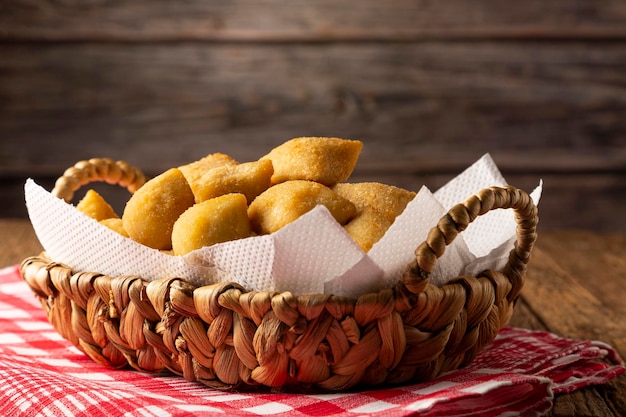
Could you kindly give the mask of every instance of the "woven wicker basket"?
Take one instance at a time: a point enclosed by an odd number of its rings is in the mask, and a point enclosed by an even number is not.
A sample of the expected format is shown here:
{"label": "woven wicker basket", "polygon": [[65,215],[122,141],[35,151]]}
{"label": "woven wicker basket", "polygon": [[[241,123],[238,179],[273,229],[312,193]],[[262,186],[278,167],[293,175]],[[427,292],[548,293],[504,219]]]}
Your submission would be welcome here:
{"label": "woven wicker basket", "polygon": [[[93,271],[77,271],[47,258],[46,253],[23,260],[21,274],[41,302],[49,320],[58,332],[95,361],[108,367],[119,368],[127,365],[145,372],[169,371],[218,389],[276,388],[301,391],[344,390],[351,387],[397,384],[431,379],[442,373],[468,364],[507,322],[524,283],[526,268],[536,238],[537,210],[528,194],[516,188],[508,186],[485,189],[452,208],[430,232],[426,240],[415,250],[415,260],[395,287],[353,298],[322,294],[296,296],[288,292],[251,292],[233,282],[196,287],[180,276],[149,282],[137,276],[108,277]],[[447,245],[478,216],[498,208],[515,210],[517,225],[517,241],[502,271],[487,270],[477,276],[460,276],[440,288],[429,283],[429,276]],[[52,193],[69,201],[79,187],[93,181],[105,181],[125,186],[132,192],[146,182],[141,171],[125,163],[104,159],[93,159],[75,164],[58,181]]]}

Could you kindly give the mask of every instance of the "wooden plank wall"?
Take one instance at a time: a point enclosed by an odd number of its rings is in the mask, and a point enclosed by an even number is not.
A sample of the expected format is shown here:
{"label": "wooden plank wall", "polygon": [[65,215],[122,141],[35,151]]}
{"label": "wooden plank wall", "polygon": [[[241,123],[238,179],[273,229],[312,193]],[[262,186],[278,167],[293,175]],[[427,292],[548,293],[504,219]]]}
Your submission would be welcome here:
{"label": "wooden plank wall", "polygon": [[[25,217],[22,186],[29,175],[48,188],[62,171],[79,160],[96,156],[124,159],[143,168],[149,176],[216,151],[228,153],[240,161],[253,160],[289,138],[299,136],[336,136],[359,139],[366,143],[353,180],[376,180],[415,189],[424,184],[435,190],[487,151],[492,154],[509,183],[531,190],[542,177],[545,184],[540,210],[543,229],[576,228],[626,233],[626,3],[616,0],[444,1],[417,0],[305,1],[152,1],[0,0],[0,217]],[[120,211],[127,196],[108,189],[103,191]]]}

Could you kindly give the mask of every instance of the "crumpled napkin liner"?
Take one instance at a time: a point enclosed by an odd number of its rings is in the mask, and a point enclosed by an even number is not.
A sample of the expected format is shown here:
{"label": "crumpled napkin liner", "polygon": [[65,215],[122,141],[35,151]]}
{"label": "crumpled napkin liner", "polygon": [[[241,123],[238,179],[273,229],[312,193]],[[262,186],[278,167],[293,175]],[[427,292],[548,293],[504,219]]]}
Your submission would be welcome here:
{"label": "crumpled napkin liner", "polygon": [[[272,234],[231,241],[199,249],[184,256],[174,256],[147,247],[120,235],[80,212],[73,206],[54,196],[30,179],[25,183],[25,200],[31,222],[44,249],[54,261],[63,263],[77,271],[91,271],[110,276],[137,275],[148,281],[167,277],[182,277],[196,286],[228,281],[236,282],[251,291],[289,291],[297,295],[325,293],[353,297],[395,285],[414,258],[414,251],[426,238],[429,231],[451,207],[483,189],[492,186],[505,186],[506,182],[489,154],[485,155],[433,194],[424,185],[378,243],[365,254],[324,206],[319,206]],[[474,275],[486,269],[501,269],[505,264],[516,237],[516,225],[513,210],[494,210],[478,218],[446,248],[431,277],[431,282],[439,286],[460,275]],[[542,181],[530,196],[538,203],[542,189]]]}

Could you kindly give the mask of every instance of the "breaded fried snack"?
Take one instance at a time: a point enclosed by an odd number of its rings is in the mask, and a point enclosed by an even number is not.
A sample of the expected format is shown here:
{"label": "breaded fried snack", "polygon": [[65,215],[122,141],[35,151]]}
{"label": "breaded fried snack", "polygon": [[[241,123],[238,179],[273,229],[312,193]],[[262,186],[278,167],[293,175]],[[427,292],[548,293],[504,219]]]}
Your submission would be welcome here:
{"label": "breaded fried snack", "polygon": [[105,201],[103,197],[94,190],[90,189],[86,193],[84,197],[77,204],[76,208],[88,216],[93,218],[98,221],[110,218],[117,218],[119,217],[111,206]]}
{"label": "breaded fried snack", "polygon": [[369,206],[383,214],[392,223],[397,216],[403,212],[409,202],[415,197],[416,193],[402,188],[375,182],[362,182],[360,183],[341,183],[334,186],[333,189],[337,194],[351,201],[359,210]]}
{"label": "breaded fried snack", "polygon": [[267,234],[272,233],[292,222],[318,205],[326,206],[337,222],[343,225],[351,219],[356,213],[356,208],[354,204],[333,192],[330,188],[316,182],[301,180],[293,180],[274,185],[258,196],[250,205],[248,212],[253,231],[259,234]]}
{"label": "breaded fried snack", "polygon": [[270,185],[271,178],[273,173],[273,165],[269,159],[235,165],[225,165],[211,169],[206,172],[191,185],[195,198],[195,202],[202,202],[223,195],[233,193],[240,193],[245,195],[249,204],[257,196],[267,189]]}
{"label": "breaded fried snack", "polygon": [[178,167],[185,177],[187,181],[193,189],[195,184],[202,176],[206,172],[214,168],[227,165],[236,165],[239,163],[228,155],[221,153],[213,153],[189,164]]}
{"label": "breaded fried snack", "polygon": [[109,218],[101,220],[100,221],[99,223],[105,226],[121,235],[125,237],[129,237],[128,233],[127,233],[123,227],[123,224],[122,219],[118,218]]}
{"label": "breaded fried snack", "polygon": [[194,204],[194,197],[190,187],[181,171],[176,168],[172,168],[147,182],[133,194],[127,203],[122,217],[123,227],[131,238],[140,243],[155,249],[167,250],[171,248],[171,234],[174,223],[182,213]]}
{"label": "breaded fried snack", "polygon": [[409,202],[415,197],[416,193],[398,187],[374,182],[364,182],[362,183],[341,183],[334,186],[333,191],[352,202],[357,207],[357,215],[344,227],[346,231],[361,248],[364,252],[368,252],[375,243],[382,238],[397,216],[403,212]]}
{"label": "breaded fried snack", "polygon": [[382,238],[392,223],[380,212],[368,206],[358,211],[357,215],[343,227],[346,231],[364,252],[368,252],[376,242]]}
{"label": "breaded fried snack", "polygon": [[174,224],[172,235],[172,246],[174,255],[183,255],[196,249],[227,241],[250,237],[252,232],[247,214],[248,207],[246,197],[238,192],[224,195],[196,204],[185,211]]}
{"label": "breaded fried snack", "polygon": [[349,140],[338,138],[316,137],[301,137],[290,140],[275,148],[260,159],[271,159],[274,169],[274,173],[272,177],[272,185],[291,180],[306,180],[318,182],[328,186],[347,180],[354,169],[363,146],[362,142],[355,140]]}

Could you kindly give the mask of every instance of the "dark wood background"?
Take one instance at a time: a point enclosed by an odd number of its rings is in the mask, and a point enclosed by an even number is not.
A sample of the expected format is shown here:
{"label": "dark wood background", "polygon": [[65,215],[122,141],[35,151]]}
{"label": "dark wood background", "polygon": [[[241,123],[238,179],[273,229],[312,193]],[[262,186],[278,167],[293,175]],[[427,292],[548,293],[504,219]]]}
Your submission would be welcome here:
{"label": "dark wood background", "polygon": [[[337,136],[362,140],[366,144],[352,180],[376,180],[414,189],[424,184],[435,190],[485,153],[490,151],[509,183],[531,191],[541,177],[545,184],[540,209],[542,229],[575,228],[626,233],[626,3],[618,0],[438,1],[423,0],[299,1],[233,1],[0,0],[0,217],[24,217],[23,182],[29,176],[48,188],[62,171],[79,160],[96,156],[127,160],[152,175],[215,151],[228,153],[240,161],[254,160],[285,140],[298,136]],[[120,212],[127,194],[105,188],[104,192]]]}

